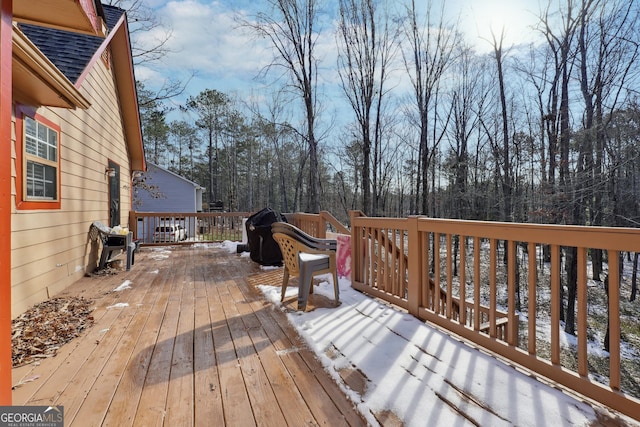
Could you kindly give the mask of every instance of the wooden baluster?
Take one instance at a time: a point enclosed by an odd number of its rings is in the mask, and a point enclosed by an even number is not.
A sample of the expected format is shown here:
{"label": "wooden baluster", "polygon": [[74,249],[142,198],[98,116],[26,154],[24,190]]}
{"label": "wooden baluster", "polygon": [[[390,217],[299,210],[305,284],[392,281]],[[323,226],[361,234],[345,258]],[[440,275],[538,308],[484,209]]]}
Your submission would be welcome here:
{"label": "wooden baluster", "polygon": [[475,235],[473,244],[474,258],[474,326],[474,330],[479,331],[481,323],[480,314],[480,291],[481,287],[480,270],[480,238]]}
{"label": "wooden baluster", "polygon": [[537,247],[535,242],[529,242],[528,245],[528,323],[528,350],[529,354],[534,355],[536,354],[536,330],[537,308],[537,303],[536,299],[537,293]]}
{"label": "wooden baluster", "polygon": [[609,250],[608,255],[609,273],[608,280],[609,322],[609,351],[610,363],[609,386],[615,390],[620,390],[620,320],[619,297],[619,285],[620,281],[619,272],[619,251]]}
{"label": "wooden baluster", "polygon": [[582,376],[587,376],[588,372],[587,349],[587,340],[588,342],[587,330],[587,248],[577,248],[577,324],[578,328],[577,332],[578,348],[578,374]]}
{"label": "wooden baluster", "polygon": [[459,236],[460,257],[459,266],[459,277],[460,283],[459,294],[460,298],[459,311],[459,320],[462,325],[466,325],[467,321],[466,304],[466,246],[465,244],[466,240],[466,236]]}
{"label": "wooden baluster", "polygon": [[509,240],[507,246],[508,253],[507,256],[508,270],[507,274],[508,278],[507,286],[508,290],[508,325],[503,326],[508,343],[513,346],[517,346],[518,340],[518,335],[519,327],[515,312],[516,310],[516,274],[518,274],[516,267],[516,252],[517,246],[515,241]]}
{"label": "wooden baluster", "polygon": [[551,363],[555,365],[560,365],[560,340],[559,335],[561,302],[560,299],[560,265],[560,247],[557,245],[552,245],[551,248],[551,326]]}
{"label": "wooden baluster", "polygon": [[453,264],[452,247],[452,235],[448,233],[446,235],[446,265],[447,285],[445,305],[446,307],[446,317],[450,320],[452,317],[452,301],[453,295],[452,293],[453,281],[452,262]]}
{"label": "wooden baluster", "polygon": [[489,296],[490,300],[489,307],[489,333],[490,337],[495,338],[496,336],[496,321],[497,299],[497,240],[492,238],[490,241],[490,285]]}

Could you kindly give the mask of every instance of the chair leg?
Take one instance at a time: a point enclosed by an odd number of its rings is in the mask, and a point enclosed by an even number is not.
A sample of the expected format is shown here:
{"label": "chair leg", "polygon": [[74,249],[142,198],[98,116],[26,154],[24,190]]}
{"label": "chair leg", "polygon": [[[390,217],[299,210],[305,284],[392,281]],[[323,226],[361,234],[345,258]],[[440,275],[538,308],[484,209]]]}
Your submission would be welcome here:
{"label": "chair leg", "polygon": [[289,273],[288,269],[284,266],[283,279],[281,294],[281,302],[283,302],[285,297],[286,289],[288,285],[289,277]]}
{"label": "chair leg", "polygon": [[130,242],[127,246],[126,251],[126,271],[130,271],[131,267],[134,263],[134,258],[135,244]]}
{"label": "chair leg", "polygon": [[104,269],[106,265],[106,261],[110,258],[111,254],[112,251],[107,247],[103,247],[99,263],[98,269]]}
{"label": "chair leg", "polygon": [[306,263],[301,263],[300,268],[300,272],[298,278],[299,282],[298,301],[298,310],[305,311],[308,298],[309,297],[310,289],[313,285],[313,268],[309,268],[309,265]]}
{"label": "chair leg", "polygon": [[337,306],[339,302],[339,286],[337,274],[337,272],[334,268],[333,275],[334,286],[335,302]]}

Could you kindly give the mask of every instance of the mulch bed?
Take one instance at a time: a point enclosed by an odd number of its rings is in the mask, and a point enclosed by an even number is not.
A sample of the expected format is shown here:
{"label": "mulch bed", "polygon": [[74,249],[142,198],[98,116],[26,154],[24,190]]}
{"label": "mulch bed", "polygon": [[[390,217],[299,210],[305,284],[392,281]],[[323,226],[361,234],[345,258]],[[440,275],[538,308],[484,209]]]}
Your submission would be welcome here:
{"label": "mulch bed", "polygon": [[93,309],[90,305],[94,302],[85,298],[71,297],[54,298],[36,305],[12,321],[12,366],[16,367],[28,364],[41,359],[55,356],[60,347],[81,334],[84,330],[93,325],[94,319],[91,313]]}

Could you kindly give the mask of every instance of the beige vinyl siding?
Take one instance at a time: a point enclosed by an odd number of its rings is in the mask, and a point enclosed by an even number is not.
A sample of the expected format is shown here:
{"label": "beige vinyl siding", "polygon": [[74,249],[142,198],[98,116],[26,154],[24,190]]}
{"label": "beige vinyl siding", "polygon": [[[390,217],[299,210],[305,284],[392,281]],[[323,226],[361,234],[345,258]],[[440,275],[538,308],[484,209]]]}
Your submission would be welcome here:
{"label": "beige vinyl siding", "polygon": [[12,217],[12,318],[18,315],[34,304],[53,296],[94,268],[99,255],[97,246],[88,241],[89,224],[97,220],[108,223],[108,179],[104,172],[110,159],[120,165],[121,224],[126,227],[131,203],[129,158],[124,138],[123,123],[119,108],[119,103],[111,70],[107,69],[102,61],[98,61],[80,89],[92,105],[88,110],[71,110],[55,108],[38,108],[37,113],[60,126],[60,184],[61,210],[14,210]]}

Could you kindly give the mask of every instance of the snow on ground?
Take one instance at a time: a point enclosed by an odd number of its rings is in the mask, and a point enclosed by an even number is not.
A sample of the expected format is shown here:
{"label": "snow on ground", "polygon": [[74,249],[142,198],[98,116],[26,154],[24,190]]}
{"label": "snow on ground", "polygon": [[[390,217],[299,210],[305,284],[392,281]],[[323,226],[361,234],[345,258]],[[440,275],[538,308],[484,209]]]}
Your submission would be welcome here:
{"label": "snow on ground", "polygon": [[[322,361],[326,369],[341,385],[337,371],[345,367],[357,367],[368,379],[367,389],[362,396],[351,390],[345,390],[354,400],[371,425],[379,425],[372,414],[389,409],[402,420],[405,426],[446,425],[473,425],[451,407],[457,407],[479,425],[494,426],[507,425],[530,426],[552,425],[585,426],[597,419],[593,408],[583,402],[546,385],[420,321],[412,316],[352,289],[349,279],[339,279],[341,305],[336,308],[319,308],[310,312],[290,312],[287,317]],[[280,287],[263,285],[259,288],[275,306],[280,307]],[[333,289],[328,274],[314,292],[332,299]],[[287,297],[298,294],[296,288],[288,287]],[[459,392],[474,396],[475,402],[471,402]]]}
{"label": "snow on ground", "polygon": [[129,280],[125,280],[123,283],[114,289],[112,290],[115,292],[119,292],[123,291],[127,289],[131,289],[131,284],[133,283]]}

